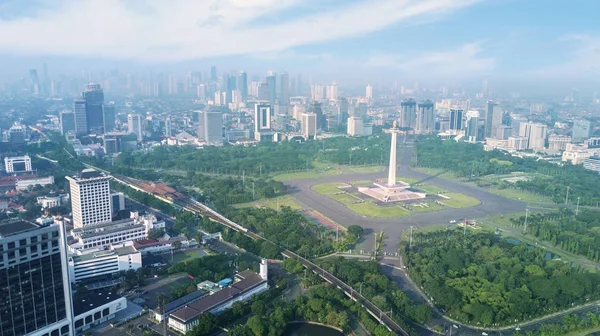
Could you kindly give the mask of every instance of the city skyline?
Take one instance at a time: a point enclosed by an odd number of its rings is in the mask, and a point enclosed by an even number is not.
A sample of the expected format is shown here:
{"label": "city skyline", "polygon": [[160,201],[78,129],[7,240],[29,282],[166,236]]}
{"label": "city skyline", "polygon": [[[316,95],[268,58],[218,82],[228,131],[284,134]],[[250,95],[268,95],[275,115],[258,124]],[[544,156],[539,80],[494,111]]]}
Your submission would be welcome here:
{"label": "city skyline", "polygon": [[[599,59],[600,31],[593,21],[593,13],[598,12],[600,5],[592,1],[579,1],[576,7],[565,1],[558,1],[547,7],[539,0],[524,2],[513,1],[437,0],[401,2],[381,0],[376,3],[355,0],[340,6],[339,0],[321,2],[292,0],[279,3],[270,0],[234,1],[210,4],[180,1],[167,8],[160,2],[122,4],[114,1],[88,1],[81,4],[69,1],[57,3],[42,0],[26,4],[15,1],[5,1],[0,7],[0,60],[11,65],[11,69],[0,69],[7,73],[46,62],[57,72],[78,67],[91,69],[112,67],[140,69],[162,66],[176,70],[213,64],[221,69],[242,68],[250,72],[260,72],[272,69],[278,72],[309,72],[344,81],[360,76],[375,80],[401,79],[431,81],[465,81],[492,78],[509,81],[519,77],[533,82],[545,79],[600,86],[597,78],[600,72],[594,65]],[[69,26],[82,26],[85,22],[87,29],[61,29]],[[109,16],[112,25],[103,24]],[[12,34],[1,34],[5,29]]]}

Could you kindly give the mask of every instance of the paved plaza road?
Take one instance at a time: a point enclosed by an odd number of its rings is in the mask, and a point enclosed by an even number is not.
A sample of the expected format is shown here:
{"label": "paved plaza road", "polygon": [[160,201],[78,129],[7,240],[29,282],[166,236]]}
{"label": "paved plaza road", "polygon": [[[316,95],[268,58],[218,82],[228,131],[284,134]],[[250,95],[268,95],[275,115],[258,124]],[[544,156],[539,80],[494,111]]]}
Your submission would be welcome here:
{"label": "paved plaza road", "polygon": [[322,183],[337,182],[350,182],[360,180],[372,180],[387,177],[387,172],[359,174],[361,173],[326,176],[315,179],[304,179],[286,182],[291,195],[305,207],[316,210],[343,226],[359,225],[367,229],[367,233],[384,231],[387,236],[385,251],[392,253],[396,251],[402,231],[410,228],[410,226],[421,227],[433,224],[442,224],[452,220],[464,218],[480,218],[492,215],[509,214],[517,212],[523,212],[528,205],[524,202],[508,199],[488,192],[483,189],[457,182],[434,177],[411,169],[408,165],[413,152],[413,147],[409,144],[397,153],[400,159],[397,175],[401,177],[413,178],[452,192],[464,194],[478,199],[481,204],[468,208],[459,209],[447,208],[442,210],[422,213],[416,213],[409,216],[394,218],[375,218],[359,215],[348,209],[342,204],[324,195],[320,195],[312,190],[311,186]]}

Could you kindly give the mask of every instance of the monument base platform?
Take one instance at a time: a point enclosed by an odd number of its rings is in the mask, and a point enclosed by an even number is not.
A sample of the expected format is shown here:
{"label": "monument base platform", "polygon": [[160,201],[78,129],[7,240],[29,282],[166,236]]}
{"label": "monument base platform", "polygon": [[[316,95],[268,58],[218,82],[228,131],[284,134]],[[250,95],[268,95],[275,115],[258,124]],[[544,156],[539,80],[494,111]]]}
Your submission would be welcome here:
{"label": "monument base platform", "polygon": [[426,193],[420,193],[407,190],[410,186],[410,185],[404,182],[396,182],[398,183],[392,186],[386,184],[378,183],[374,183],[375,187],[370,188],[368,187],[359,187],[358,191],[368,196],[376,199],[382,202],[391,202],[406,201],[422,199],[426,197]]}

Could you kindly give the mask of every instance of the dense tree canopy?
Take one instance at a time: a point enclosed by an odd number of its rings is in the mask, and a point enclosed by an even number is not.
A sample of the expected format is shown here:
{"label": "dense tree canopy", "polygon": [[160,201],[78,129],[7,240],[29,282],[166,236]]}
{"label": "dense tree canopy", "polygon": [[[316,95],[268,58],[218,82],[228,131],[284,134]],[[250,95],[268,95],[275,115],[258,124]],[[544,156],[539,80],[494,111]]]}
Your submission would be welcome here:
{"label": "dense tree canopy", "polygon": [[490,326],[510,324],[553,312],[590,299],[597,299],[599,295],[600,274],[592,273],[584,273],[559,260],[545,260],[546,251],[523,244],[512,244],[494,235],[484,233],[463,235],[462,231],[440,231],[414,234],[412,251],[407,249],[403,253],[408,265],[410,275],[418,285],[422,287],[438,306],[446,311],[449,316],[465,323]]}

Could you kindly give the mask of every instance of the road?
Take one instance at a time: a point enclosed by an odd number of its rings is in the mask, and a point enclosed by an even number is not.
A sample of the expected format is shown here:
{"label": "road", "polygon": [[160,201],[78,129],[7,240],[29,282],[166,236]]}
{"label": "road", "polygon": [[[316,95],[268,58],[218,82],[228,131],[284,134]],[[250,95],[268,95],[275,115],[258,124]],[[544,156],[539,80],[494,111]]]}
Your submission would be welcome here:
{"label": "road", "polygon": [[483,189],[456,182],[435,177],[410,169],[409,164],[413,151],[412,145],[408,144],[397,154],[401,154],[398,172],[398,176],[418,179],[452,192],[464,194],[478,199],[481,204],[468,208],[459,209],[447,208],[442,210],[422,213],[416,213],[409,216],[396,218],[375,218],[362,216],[353,212],[340,203],[324,195],[319,194],[311,189],[313,185],[332,182],[348,182],[360,180],[373,180],[386,176],[385,172],[378,173],[333,175],[315,179],[306,179],[287,182],[288,189],[297,200],[305,207],[319,211],[334,221],[345,226],[358,225],[373,232],[385,232],[388,237],[387,244],[383,251],[394,253],[397,249],[397,245],[400,239],[402,231],[407,229],[411,226],[420,227],[429,225],[447,223],[450,219],[471,218],[480,218],[492,215],[507,214],[523,211],[527,207],[527,203],[509,199],[490,193]]}

